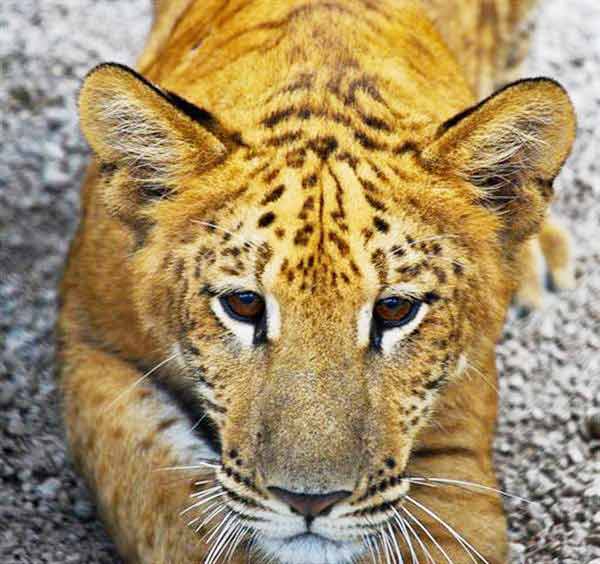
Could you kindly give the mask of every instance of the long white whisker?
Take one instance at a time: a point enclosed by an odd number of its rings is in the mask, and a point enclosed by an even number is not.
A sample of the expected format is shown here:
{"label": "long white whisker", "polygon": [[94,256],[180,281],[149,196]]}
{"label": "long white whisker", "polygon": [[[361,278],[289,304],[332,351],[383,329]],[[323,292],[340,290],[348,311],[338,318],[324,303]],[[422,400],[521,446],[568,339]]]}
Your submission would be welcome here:
{"label": "long white whisker", "polygon": [[182,516],[188,513],[188,512],[205,504],[212,500],[222,496],[227,495],[227,492],[221,492],[213,495],[213,496],[206,499],[203,499],[193,504],[187,508],[182,511],[181,510],[180,516]]}
{"label": "long white whisker", "polygon": [[418,559],[415,552],[409,535],[405,524],[405,520],[399,515],[393,506],[392,506],[395,516],[397,525],[400,527],[402,534],[407,545],[411,556],[412,564],[418,564]]}
{"label": "long white whisker", "polygon": [[434,512],[409,496],[406,496],[405,499],[417,506],[444,527],[464,549],[474,563],[477,564],[477,559],[472,555],[471,551],[486,564],[490,563],[461,535]]}
{"label": "long white whisker", "polygon": [[247,531],[247,527],[240,523],[239,526],[239,531],[233,540],[232,540],[230,548],[225,556],[226,561],[229,562],[235,553],[237,548],[242,541]]}
{"label": "long white whisker", "polygon": [[[217,535],[220,537],[221,531],[226,525],[230,519],[233,515],[233,512],[230,510],[215,527],[213,530],[208,532],[202,539],[206,544],[210,544],[213,538]],[[209,553],[214,549],[214,544]],[[206,558],[208,559],[209,554]]]}
{"label": "long white whisker", "polygon": [[424,532],[427,537],[444,557],[449,564],[454,564],[453,560],[451,559],[443,548],[426,527],[415,517],[412,514],[406,507],[400,506],[399,508],[406,513],[409,518]]}
{"label": "long white whisker", "polygon": [[212,511],[215,507],[224,506],[223,502],[221,500],[217,500],[210,504],[205,508],[203,510],[199,515],[188,522],[187,525],[190,527],[200,520],[201,519],[206,516],[206,514]]}
{"label": "long white whisker", "polygon": [[404,524],[407,528],[409,532],[413,535],[421,550],[427,559],[430,564],[435,564],[435,560],[433,558],[431,554],[423,542],[418,534],[407,519],[403,519]]}
{"label": "long white whisker", "polygon": [[364,533],[362,537],[363,545],[364,543],[368,550],[373,564],[377,564],[377,561],[376,556],[371,543],[372,539],[369,533]]}
{"label": "long white whisker", "polygon": [[392,564],[391,559],[391,546],[387,537],[387,533],[384,529],[380,529],[380,532],[382,543],[385,549],[385,552],[386,564]]}
{"label": "long white whisker", "polygon": [[216,561],[227,546],[232,536],[237,529],[239,523],[235,514],[232,513],[230,514],[231,518],[228,524],[222,531],[220,536],[213,546],[214,552],[211,561],[207,560],[207,564],[210,562]]}
{"label": "long white whisker", "polygon": [[190,429],[190,431],[195,431],[196,429],[201,423],[208,415],[207,413],[204,413],[196,422]]}
{"label": "long white whisker", "polygon": [[404,561],[401,552],[400,548],[397,541],[396,536],[389,521],[388,521],[387,525],[387,529],[389,533],[389,537],[392,544],[393,543],[396,555],[400,564],[404,564]]}
{"label": "long white whisker", "polygon": [[[206,470],[207,467],[214,470],[221,468],[221,464],[211,464],[207,462],[199,462],[195,465],[181,466],[163,467],[155,469],[154,472],[165,471],[174,471],[197,470]],[[219,461],[215,459],[215,463]]]}
{"label": "long white whisker", "polygon": [[219,485],[217,485],[210,488],[196,493],[190,494],[189,498],[196,499],[206,497],[217,491],[223,491],[222,487]]}
{"label": "long white whisker", "polygon": [[497,493],[503,496],[523,502],[533,504],[536,502],[514,494],[511,494],[502,490],[468,481],[456,480],[442,478],[422,477],[408,478],[409,482],[421,485],[423,483],[424,486],[426,482],[431,482],[460,487],[467,488],[479,489],[493,493]]}
{"label": "long white whisker", "polygon": [[474,365],[467,359],[465,357],[466,370],[470,369],[474,371],[478,375],[479,375],[486,384],[493,390],[499,395],[499,389],[493,383],[488,380],[481,370]]}
{"label": "long white whisker", "polygon": [[120,399],[129,393],[134,389],[157,370],[175,358],[179,353],[175,352],[164,360],[160,362],[151,369],[149,370],[122,392],[118,394],[116,398],[108,404],[106,410],[110,410]]}
{"label": "long white whisker", "polygon": [[[206,525],[211,521],[220,513],[228,509],[228,506],[220,500],[216,508],[208,515],[205,518],[195,529],[197,533]],[[211,504],[211,508],[213,507]]]}

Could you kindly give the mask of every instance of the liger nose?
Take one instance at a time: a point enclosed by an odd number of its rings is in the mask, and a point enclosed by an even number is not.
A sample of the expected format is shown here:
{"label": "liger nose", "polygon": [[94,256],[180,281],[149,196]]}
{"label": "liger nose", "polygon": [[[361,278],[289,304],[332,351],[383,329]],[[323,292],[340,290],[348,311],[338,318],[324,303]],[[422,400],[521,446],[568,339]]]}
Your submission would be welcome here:
{"label": "liger nose", "polygon": [[347,491],[337,491],[324,494],[306,494],[298,493],[276,487],[268,487],[269,492],[281,501],[287,504],[295,511],[301,515],[312,518],[319,516],[326,515],[335,504],[351,496],[351,492]]}

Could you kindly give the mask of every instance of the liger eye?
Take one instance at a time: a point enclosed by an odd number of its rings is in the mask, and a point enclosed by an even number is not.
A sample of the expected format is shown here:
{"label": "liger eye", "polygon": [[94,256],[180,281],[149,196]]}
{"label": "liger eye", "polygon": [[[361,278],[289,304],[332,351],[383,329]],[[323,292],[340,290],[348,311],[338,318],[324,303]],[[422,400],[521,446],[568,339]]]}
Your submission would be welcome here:
{"label": "liger eye", "polygon": [[393,296],[379,300],[375,305],[373,313],[374,319],[381,329],[387,328],[400,327],[411,321],[416,315],[420,306],[420,302],[399,297]]}
{"label": "liger eye", "polygon": [[262,319],[265,309],[265,303],[262,297],[257,293],[249,291],[240,291],[222,296],[220,300],[226,312],[233,318],[240,321],[256,324]]}

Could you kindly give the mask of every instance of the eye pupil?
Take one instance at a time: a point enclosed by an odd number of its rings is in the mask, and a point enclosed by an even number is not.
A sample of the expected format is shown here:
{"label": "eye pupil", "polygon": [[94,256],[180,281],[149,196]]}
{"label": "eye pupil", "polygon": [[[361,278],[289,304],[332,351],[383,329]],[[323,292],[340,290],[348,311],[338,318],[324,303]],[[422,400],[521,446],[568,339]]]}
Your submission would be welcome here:
{"label": "eye pupil", "polygon": [[251,323],[255,323],[260,320],[264,312],[265,306],[264,301],[261,296],[253,292],[236,292],[222,297],[222,302],[229,313],[238,320]]}
{"label": "eye pupil", "polygon": [[257,300],[258,296],[256,296],[256,294],[249,292],[244,292],[236,295],[238,300],[243,304],[248,305],[253,303]]}
{"label": "eye pupil", "polygon": [[414,301],[394,296],[380,300],[375,304],[374,313],[375,320],[384,328],[401,326],[411,320],[414,316],[419,306],[419,302]]}

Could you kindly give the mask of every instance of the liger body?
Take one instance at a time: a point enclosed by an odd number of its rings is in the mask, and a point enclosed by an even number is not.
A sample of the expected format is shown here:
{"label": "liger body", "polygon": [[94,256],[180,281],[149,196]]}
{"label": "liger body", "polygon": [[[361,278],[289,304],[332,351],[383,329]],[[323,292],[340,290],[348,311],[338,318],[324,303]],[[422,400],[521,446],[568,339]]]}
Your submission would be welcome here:
{"label": "liger body", "polygon": [[569,287],[573,278],[566,235],[546,218],[553,180],[568,155],[574,134],[574,114],[565,91],[550,79],[520,81],[477,103],[514,74],[523,52],[522,36],[528,1],[425,2],[356,0],[298,1],[186,1],[158,2],[152,31],[136,72],[117,65],[102,65],[89,74],[80,93],[81,126],[95,154],[83,191],[83,218],[71,251],[62,289],[60,376],[68,435],[75,460],[95,493],[101,513],[125,561],[133,563],[257,562],[265,556],[282,563],[314,564],[364,561],[507,562],[506,523],[490,457],[497,401],[494,349],[512,296],[527,308],[541,305],[540,267],[535,258],[543,250],[556,287]]}

